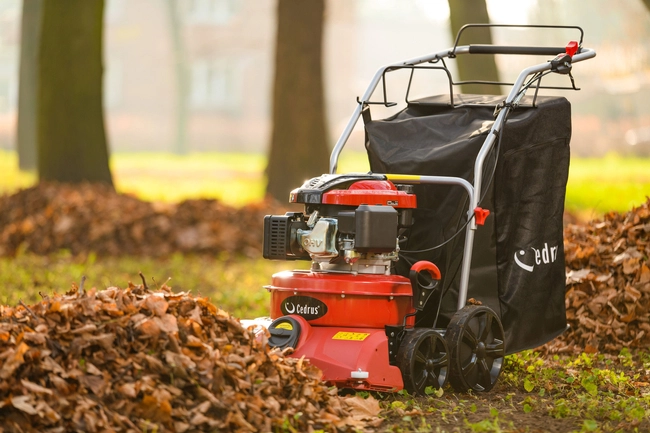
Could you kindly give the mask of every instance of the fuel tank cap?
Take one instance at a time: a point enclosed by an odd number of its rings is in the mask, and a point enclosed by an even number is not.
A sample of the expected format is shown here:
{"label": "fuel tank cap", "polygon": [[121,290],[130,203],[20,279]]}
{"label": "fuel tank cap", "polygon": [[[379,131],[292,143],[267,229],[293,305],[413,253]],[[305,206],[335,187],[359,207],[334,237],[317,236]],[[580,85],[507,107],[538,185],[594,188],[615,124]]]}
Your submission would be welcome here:
{"label": "fuel tank cap", "polygon": [[295,318],[284,316],[276,319],[272,322],[268,329],[270,336],[268,340],[268,345],[271,347],[276,347],[283,349],[287,347],[296,348],[300,335],[301,328],[299,323]]}

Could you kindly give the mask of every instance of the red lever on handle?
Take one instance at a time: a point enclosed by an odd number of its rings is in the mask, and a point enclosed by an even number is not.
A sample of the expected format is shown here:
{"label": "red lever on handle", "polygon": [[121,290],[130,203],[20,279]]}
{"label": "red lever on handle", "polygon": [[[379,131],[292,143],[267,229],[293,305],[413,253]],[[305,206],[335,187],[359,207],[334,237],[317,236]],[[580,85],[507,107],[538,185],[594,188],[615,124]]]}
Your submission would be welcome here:
{"label": "red lever on handle", "polygon": [[484,225],[485,221],[487,217],[490,213],[490,210],[481,208],[477,206],[474,210],[476,223],[478,225]]}
{"label": "red lever on handle", "polygon": [[578,42],[574,41],[571,41],[567,44],[566,49],[566,54],[567,54],[571,57],[578,51],[579,47]]}

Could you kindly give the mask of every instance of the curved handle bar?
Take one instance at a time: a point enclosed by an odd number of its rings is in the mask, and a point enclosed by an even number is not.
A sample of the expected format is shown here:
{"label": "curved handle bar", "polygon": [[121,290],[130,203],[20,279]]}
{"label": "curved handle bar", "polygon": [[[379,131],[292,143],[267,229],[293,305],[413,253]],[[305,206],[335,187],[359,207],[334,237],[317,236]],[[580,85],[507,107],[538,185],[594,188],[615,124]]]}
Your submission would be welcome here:
{"label": "curved handle bar", "polygon": [[[547,29],[571,29],[579,31],[580,35],[579,45],[581,46],[584,38],[584,32],[582,28],[578,26],[550,25],[537,25],[529,24],[525,25],[513,24],[496,24],[474,23],[470,23],[461,27],[457,33],[452,52],[456,52],[456,49],[459,45],[461,36],[464,31],[470,28],[511,28],[524,29],[528,28]],[[550,55],[558,54],[557,52]]]}

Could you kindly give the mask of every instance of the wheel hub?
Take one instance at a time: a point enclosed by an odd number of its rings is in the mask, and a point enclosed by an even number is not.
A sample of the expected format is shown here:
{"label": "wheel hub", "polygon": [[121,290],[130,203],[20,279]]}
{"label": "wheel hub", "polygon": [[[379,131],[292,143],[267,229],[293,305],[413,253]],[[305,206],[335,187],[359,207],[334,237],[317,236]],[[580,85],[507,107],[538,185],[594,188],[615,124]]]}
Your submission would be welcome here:
{"label": "wheel hub", "polygon": [[483,359],[486,357],[486,348],[485,343],[481,341],[480,343],[479,341],[476,350],[476,354],[478,358]]}

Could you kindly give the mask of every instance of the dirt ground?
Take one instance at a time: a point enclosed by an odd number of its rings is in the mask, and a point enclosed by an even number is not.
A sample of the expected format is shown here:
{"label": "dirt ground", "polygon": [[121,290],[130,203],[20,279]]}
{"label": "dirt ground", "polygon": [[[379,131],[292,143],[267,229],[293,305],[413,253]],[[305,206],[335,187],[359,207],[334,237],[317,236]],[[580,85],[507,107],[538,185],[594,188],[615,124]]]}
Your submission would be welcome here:
{"label": "dirt ground", "polygon": [[[476,432],[527,433],[560,433],[593,431],[600,432],[650,432],[650,419],[637,424],[598,421],[594,431],[584,426],[584,419],[575,417],[556,418],[549,414],[549,410],[552,406],[553,397],[539,398],[536,394],[532,394],[533,402],[531,402],[531,394],[517,389],[511,385],[498,384],[490,393],[477,395],[457,394],[450,390],[441,397],[416,397],[413,402],[420,408],[419,414],[407,411],[402,415],[398,413],[386,420],[379,431],[392,432],[435,432],[439,433]],[[523,406],[528,403],[532,403],[532,410],[526,414]],[[411,422],[404,421],[404,416],[410,416]]]}

